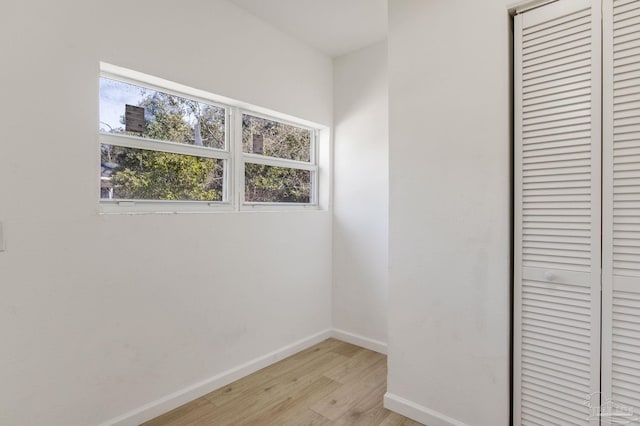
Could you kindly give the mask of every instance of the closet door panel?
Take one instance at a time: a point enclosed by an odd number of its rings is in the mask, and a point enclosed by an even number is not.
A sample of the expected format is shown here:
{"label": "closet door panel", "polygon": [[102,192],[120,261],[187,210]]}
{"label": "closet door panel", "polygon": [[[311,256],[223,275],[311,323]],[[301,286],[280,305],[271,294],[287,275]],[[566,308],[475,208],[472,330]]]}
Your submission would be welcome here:
{"label": "closet door panel", "polygon": [[597,419],[590,419],[591,409],[583,403],[599,392],[600,324],[600,39],[600,5],[588,0],[562,0],[516,16],[515,70],[516,112],[515,185],[515,378],[515,423],[519,425],[575,425],[598,424]]}
{"label": "closet door panel", "polygon": [[640,423],[640,0],[604,0],[603,5],[603,232],[603,336],[602,390],[605,406],[612,409],[606,413],[630,415],[629,419]]}

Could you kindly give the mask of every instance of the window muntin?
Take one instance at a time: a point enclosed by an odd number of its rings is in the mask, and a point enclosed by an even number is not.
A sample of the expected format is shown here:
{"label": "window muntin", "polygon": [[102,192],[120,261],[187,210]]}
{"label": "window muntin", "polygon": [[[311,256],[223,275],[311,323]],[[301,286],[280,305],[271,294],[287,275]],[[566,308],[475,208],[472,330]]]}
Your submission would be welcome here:
{"label": "window muntin", "polygon": [[[180,96],[105,77],[100,77],[100,131],[113,134],[122,134],[133,136],[218,149],[225,149],[226,145],[226,115],[225,108]],[[144,108],[144,129],[140,132],[126,131],[126,105]]]}
{"label": "window muntin", "polygon": [[312,146],[312,130],[261,117],[248,114],[242,114],[242,132],[243,152],[290,160],[305,162],[311,162]]}
{"label": "window muntin", "polygon": [[308,128],[294,125],[275,119],[243,112],[241,125],[242,141],[242,165],[244,184],[242,201],[244,205],[261,204],[279,204],[315,205],[317,197],[317,169],[315,150],[315,130]]}
{"label": "window muntin", "polygon": [[[296,207],[317,207],[318,190],[317,139],[318,130],[297,124],[295,119],[285,120],[244,109],[244,104],[154,77],[102,63],[103,70],[100,79],[100,122],[99,127],[101,160],[100,197],[104,212],[118,212],[131,209],[142,212],[167,211],[204,211],[216,206],[224,210],[250,208],[287,206]],[[251,141],[251,147],[244,149],[246,139]]]}
{"label": "window muntin", "polygon": [[101,144],[101,200],[148,200],[171,201],[223,201],[224,187],[224,160],[190,155]]}

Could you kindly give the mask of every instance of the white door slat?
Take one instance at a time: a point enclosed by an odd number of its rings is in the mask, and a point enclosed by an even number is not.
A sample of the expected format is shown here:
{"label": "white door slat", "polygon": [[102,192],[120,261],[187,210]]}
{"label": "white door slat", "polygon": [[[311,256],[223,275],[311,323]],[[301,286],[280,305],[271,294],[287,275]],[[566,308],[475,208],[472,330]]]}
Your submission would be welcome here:
{"label": "white door slat", "polygon": [[[528,313],[522,316],[522,324],[525,326],[529,326],[533,328],[539,328],[547,330],[557,330],[561,332],[573,335],[577,338],[581,339],[584,341],[591,335],[591,328],[582,327],[578,327],[563,322],[561,318],[539,316],[533,313]],[[585,377],[577,373],[576,378],[583,378]]]}
{"label": "white door slat", "polygon": [[564,201],[529,201],[531,202],[523,201],[523,210],[559,210],[563,211],[565,209],[580,209],[584,210],[590,208],[590,202],[568,202]]}
{"label": "white door slat", "polygon": [[522,48],[523,56],[527,56],[529,53],[541,51],[548,51],[554,48],[555,46],[578,39],[590,39],[591,23],[588,17],[584,17],[573,21],[571,25],[566,26],[563,30],[555,32],[551,32],[546,35],[542,35],[538,37],[527,39],[526,43],[523,43]]}
{"label": "white door slat", "polygon": [[530,63],[523,67],[523,71],[522,78],[528,78],[538,72],[554,72],[561,69],[567,65],[581,62],[586,60],[590,60],[590,52],[587,50],[581,51],[585,48],[581,48],[579,53],[569,54],[572,52],[563,52],[552,58],[542,58],[548,60],[546,61],[537,60],[537,63]]}
{"label": "white door slat", "polygon": [[591,63],[590,58],[575,61],[575,60],[568,61],[552,68],[543,68],[537,71],[531,71],[526,73],[523,77],[523,87],[530,84],[534,84],[541,81],[555,80],[574,73],[582,73],[584,69],[590,67]]}
{"label": "white door slat", "polygon": [[[523,324],[522,329],[523,336],[528,335],[533,335],[553,339],[560,339],[571,345],[584,345],[579,347],[582,349],[588,348],[588,344],[585,344],[580,334],[576,335],[575,333],[557,329],[557,328],[549,324],[544,324],[540,322],[536,322],[535,326],[528,324]],[[571,379],[586,384],[589,382],[578,375],[574,375]]]}
{"label": "white door slat", "polygon": [[589,137],[590,133],[589,131],[584,131],[580,132],[575,132],[564,135],[557,135],[545,136],[533,137],[529,136],[525,143],[524,142],[523,147],[534,147],[540,144],[545,143],[552,143],[550,142],[560,143],[570,141],[574,141],[583,140]]}
{"label": "white door slat", "polygon": [[559,87],[555,87],[544,89],[534,90],[524,93],[523,94],[523,101],[525,105],[543,101],[546,102],[558,99],[559,98],[578,96],[590,91],[590,81],[587,79],[580,79]]}
{"label": "white door slat", "polygon": [[527,354],[532,358],[538,359],[542,361],[550,362],[558,366],[561,366],[565,368],[572,368],[586,372],[590,370],[588,359],[567,353],[549,349],[531,344],[523,344],[523,347],[531,351]]}
{"label": "white door slat", "polygon": [[530,412],[525,408],[521,414],[521,420],[524,424],[532,426],[558,426],[558,423],[549,423],[547,420],[540,417],[535,413]]}
{"label": "white door slat", "polygon": [[576,419],[584,416],[586,411],[583,405],[580,410],[574,408],[574,406],[569,404],[562,404],[556,400],[554,401],[550,399],[546,393],[534,392],[527,392],[527,388],[525,385],[523,393],[523,398],[525,402],[535,404],[536,408],[540,408],[548,415],[552,415],[560,419],[568,424],[574,424],[581,425],[576,420]]}
{"label": "white door slat", "polygon": [[[561,202],[576,203],[588,203],[590,200],[590,194],[585,194],[581,195],[564,195],[560,197],[551,195],[547,196],[528,195],[525,197],[523,197],[523,203],[550,202],[553,203]],[[542,175],[534,174],[530,175],[531,177],[542,176],[557,176],[559,175],[554,173],[549,175]],[[627,194],[620,194],[619,197],[623,197]]]}
{"label": "white door slat", "polygon": [[[590,238],[589,230],[580,229],[562,228],[555,229],[547,227],[536,228],[530,225],[526,227],[523,227],[522,231],[523,235],[523,240],[531,240],[535,238],[552,241],[555,239],[562,239],[562,241],[569,241],[574,238],[581,240]],[[621,246],[625,240],[620,240]],[[586,244],[590,244],[590,241]]]}
{"label": "white door slat", "polygon": [[[549,163],[565,161],[585,160],[589,160],[591,157],[591,153],[582,151],[581,152],[565,154],[559,154],[538,156],[530,157],[525,157],[522,159],[523,165],[534,163]],[[633,160],[637,160],[637,158],[628,158],[623,161],[625,162],[629,162]]]}
{"label": "white door slat", "polygon": [[631,32],[631,33],[626,34],[616,37],[616,40],[613,44],[614,48],[614,52],[616,50],[618,46],[625,45],[629,43],[637,42],[640,41],[640,36],[639,34],[635,32]]}
{"label": "white door slat", "polygon": [[[636,62],[638,57],[640,54],[640,47],[636,46],[633,41],[627,43],[618,45],[616,49],[614,49],[614,61],[619,61],[622,66],[622,60],[628,60],[631,62]],[[631,60],[631,58],[636,58],[636,60]]]}
{"label": "white door slat", "polygon": [[[574,104],[560,105],[560,106],[537,110],[529,112],[523,114],[523,122],[525,121],[529,123],[543,122],[547,120],[555,120],[580,116],[584,116],[586,114],[590,114],[590,109],[583,103],[572,103]],[[620,113],[624,115],[624,112]]]}
{"label": "white door slat", "polygon": [[631,27],[636,27],[640,22],[640,16],[631,14],[627,16],[619,16],[613,24],[614,31],[625,29],[629,29]]}
{"label": "white door slat", "polygon": [[590,81],[590,72],[589,68],[583,68],[581,69],[573,70],[562,73],[556,73],[552,76],[536,79],[527,80],[527,82],[523,84],[523,93],[527,94],[527,98],[530,98],[529,94],[534,94],[542,92],[544,90],[549,91],[555,88],[564,88],[569,84],[575,84]]}
{"label": "white door slat", "polygon": [[613,76],[614,88],[617,83],[623,82],[629,80],[634,80],[640,78],[640,70],[637,69],[637,67],[629,66],[626,71],[620,67],[616,69],[616,73]]}
{"label": "white door slat", "polygon": [[561,31],[565,28],[573,26],[576,21],[584,19],[585,17],[590,18],[589,10],[587,8],[570,14],[564,14],[552,19],[546,19],[539,23],[531,23],[522,27],[523,44],[530,40],[534,40],[543,35],[547,35]]}
{"label": "white door slat", "polygon": [[576,109],[574,105],[571,109],[565,107],[565,111],[558,111],[558,109],[552,110],[551,112],[547,111],[538,112],[537,116],[532,114],[524,116],[523,122],[527,125],[557,122],[568,119],[590,117],[591,112],[589,108]]}
{"label": "white door slat", "polygon": [[619,156],[614,154],[613,159],[613,165],[631,163],[637,164],[640,164],[640,155],[633,155],[633,153],[626,152],[622,152]]}
{"label": "white door slat", "polygon": [[[628,208],[624,208],[616,207],[615,209],[615,213],[616,217],[623,217],[628,216],[637,217],[640,213],[640,209]],[[619,228],[613,227],[615,228],[613,229],[621,229]]]}
{"label": "white door slat", "polygon": [[590,94],[587,92],[577,96],[569,96],[561,97],[555,100],[546,102],[530,102],[522,107],[522,112],[524,116],[528,116],[531,114],[537,113],[552,114],[554,108],[575,107],[580,109],[584,108],[584,104],[590,102]]}
{"label": "white door slat", "polygon": [[[629,88],[637,87],[640,83],[640,79],[639,77],[635,77],[633,78],[628,78],[620,79],[619,81],[615,82],[614,83],[614,90],[631,89]],[[626,75],[627,78],[630,75]]]}
{"label": "white door slat", "polygon": [[616,151],[621,150],[638,147],[640,147],[640,139],[636,140],[630,140],[620,141],[614,142],[616,149]]}
{"label": "white door slat", "polygon": [[613,190],[614,196],[622,194],[640,194],[640,186],[635,186],[631,185],[621,186],[614,186]]}
{"label": "white door slat", "polygon": [[[516,55],[516,154],[515,163],[516,185],[516,321],[515,352],[516,374],[514,419],[517,425],[584,425],[589,413],[583,402],[588,394],[599,390],[599,378],[591,369],[599,354],[599,341],[592,333],[595,322],[599,320],[599,299],[593,283],[599,276],[599,248],[600,198],[592,193],[599,190],[599,124],[592,121],[599,110],[598,89],[594,78],[600,67],[595,66],[593,54],[597,54],[595,31],[599,26],[594,0],[559,0],[516,16],[516,47],[521,50]],[[629,94],[629,103],[636,94]]]}
{"label": "white door slat", "polygon": [[564,58],[587,51],[591,48],[589,38],[580,37],[572,40],[561,40],[560,42],[548,47],[547,49],[529,50],[523,50],[522,57],[522,62],[525,67],[528,65],[534,65],[555,60],[559,58]]}
{"label": "white door slat", "polygon": [[591,23],[591,19],[587,14],[585,16],[573,19],[567,24],[563,25],[563,29],[559,31],[551,29],[544,32],[537,31],[536,36],[531,36],[527,37],[526,41],[523,41],[523,50],[529,49],[559,38],[565,37],[578,31],[582,31],[585,26],[589,28]]}
{"label": "white door slat", "polygon": [[566,423],[565,420],[554,417],[542,407],[530,406],[528,402],[524,401],[522,408],[522,414],[520,420],[524,422],[525,420],[527,425],[532,424],[546,426],[575,426],[575,423]]}
{"label": "white door slat", "polygon": [[622,70],[627,71],[634,68],[637,68],[638,63],[640,63],[640,55],[629,55],[623,56],[615,60],[617,67],[621,67]]}
{"label": "white door slat", "polygon": [[[592,228],[589,223],[578,223],[576,222],[572,223],[545,221],[537,221],[529,220],[523,222],[523,228],[528,229],[536,229],[542,231],[551,233],[555,230],[568,232],[572,230],[577,231],[588,231]],[[635,237],[637,234],[628,233],[629,235]],[[576,233],[576,235],[584,235],[586,234],[580,233]]]}
{"label": "white door slat", "polygon": [[[554,376],[545,373],[543,369],[532,368],[528,365],[522,370],[527,377],[527,387],[530,389],[534,389],[546,393],[557,400],[563,401],[570,404],[582,405],[584,401],[584,397],[578,397],[575,391],[562,387],[562,381],[557,382]],[[568,380],[573,376],[569,375],[561,376],[563,380]],[[541,376],[545,379],[539,377]]]}
{"label": "white door slat", "polygon": [[[637,108],[629,108],[617,111],[613,114],[613,125],[617,128],[637,124],[640,120],[640,110]],[[627,137],[627,140],[622,140],[617,142],[624,143],[631,143],[635,142],[635,145],[638,145],[638,138],[629,140]],[[621,147],[616,143],[615,149],[616,151]],[[637,84],[640,85],[640,79]],[[626,134],[630,132],[624,132]]]}
{"label": "white door slat", "polygon": [[625,10],[620,10],[620,8],[616,8],[613,15],[614,28],[617,23],[620,23],[640,17],[640,9],[636,8],[629,9]]}
{"label": "white door slat", "polygon": [[640,13],[640,5],[633,1],[629,1],[625,3],[622,3],[618,1],[619,2],[615,2],[614,11],[614,23],[615,21],[615,17],[620,16],[620,14],[635,10],[639,11]]}
{"label": "white door slat", "polygon": [[[640,141],[624,141],[616,144],[613,156],[614,158],[619,157],[624,157],[632,155],[639,156],[640,154]],[[637,171],[637,166],[631,170]]]}
{"label": "white door slat", "polygon": [[523,237],[523,245],[528,244],[538,243],[561,244],[575,244],[586,248],[590,247],[590,241],[588,237],[584,237],[564,235],[546,235],[524,234]]}
{"label": "white door slat", "polygon": [[638,18],[634,18],[626,21],[627,22],[619,22],[617,27],[613,32],[616,39],[623,37],[637,34],[636,28],[637,29]]}
{"label": "white door slat", "polygon": [[632,94],[621,95],[615,98],[613,102],[613,108],[614,112],[619,110],[628,109],[628,104],[632,103],[634,104],[640,101],[640,95],[636,93],[630,93]]}
{"label": "white door slat", "polygon": [[534,404],[529,401],[523,399],[522,406],[523,413],[523,418],[525,418],[524,416],[531,416],[539,420],[543,425],[548,426],[579,426],[580,424],[573,421],[567,421],[566,418],[556,416],[545,407],[540,407]]}
{"label": "white door slat", "polygon": [[[528,136],[534,131],[541,131],[555,129],[570,129],[571,131],[590,130],[590,115],[583,115],[581,116],[569,119],[560,119],[548,120],[536,123],[525,121],[523,124],[524,134]],[[581,128],[578,126],[585,126]],[[562,133],[567,133],[563,131]]]}
{"label": "white door slat", "polygon": [[637,110],[637,104],[640,103],[640,94],[636,93],[632,91],[628,91],[623,95],[621,95],[615,98],[613,102],[613,109],[615,116],[620,112],[632,110]]}

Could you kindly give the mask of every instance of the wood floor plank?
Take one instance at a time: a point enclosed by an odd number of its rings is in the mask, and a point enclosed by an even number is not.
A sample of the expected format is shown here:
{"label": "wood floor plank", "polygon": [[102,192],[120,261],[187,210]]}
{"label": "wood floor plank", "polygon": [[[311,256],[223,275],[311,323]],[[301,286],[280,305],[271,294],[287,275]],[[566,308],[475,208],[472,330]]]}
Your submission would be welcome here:
{"label": "wood floor plank", "polygon": [[421,423],[414,421],[403,416],[397,413],[387,410],[388,414],[384,421],[379,424],[379,426],[423,426]]}
{"label": "wood floor plank", "polygon": [[197,421],[211,411],[212,404],[205,398],[201,397],[164,414],[161,416],[147,422],[143,423],[143,426],[181,426],[187,423]]}
{"label": "wood floor plank", "polygon": [[299,393],[314,382],[321,378],[327,382],[333,382],[322,375],[323,369],[328,369],[344,361],[344,356],[330,352],[322,355],[314,361],[287,372],[282,376],[266,382],[255,388],[246,390],[241,394],[232,400],[215,407],[208,416],[204,417],[203,421],[219,422],[219,424],[227,424],[233,420],[234,424],[241,424],[261,412],[266,411]]}
{"label": "wood floor plank", "polygon": [[240,380],[204,396],[216,406],[222,406],[227,404],[250,393],[263,389],[267,391],[278,385],[310,373],[315,374],[319,376],[326,371],[330,370],[346,361],[346,357],[328,350],[326,351],[315,351],[299,358],[292,357],[275,364],[280,364],[279,368],[267,369],[261,370]]}
{"label": "wood floor plank", "polygon": [[420,424],[383,408],[383,397],[386,390],[386,356],[334,339],[328,339],[316,345],[180,407],[146,423],[145,426],[280,426],[284,425],[297,426],[355,425],[370,426],[419,426]]}
{"label": "wood floor plank", "polygon": [[266,367],[257,372],[212,392],[204,396],[216,405],[220,405],[234,398],[239,394],[248,389],[254,388],[302,365],[340,346],[342,342],[335,339],[326,339],[325,341],[306,349],[283,360]]}
{"label": "wood floor plank", "polygon": [[333,392],[342,385],[323,376],[322,376],[308,386],[287,397],[287,399],[253,417],[246,425],[249,426],[277,426],[286,424],[299,425],[299,417],[309,409],[307,408],[326,395]]}
{"label": "wood floor plank", "polygon": [[338,389],[310,407],[314,411],[333,421],[335,421],[349,410],[352,406],[356,404],[367,394],[377,387],[385,383],[387,371],[385,358],[370,366],[362,372],[362,376],[357,380],[343,385]]}
{"label": "wood floor plank", "polygon": [[354,355],[360,351],[364,349],[360,347],[349,343],[343,342],[339,342],[341,343],[334,348],[333,347],[332,351],[348,357],[350,357]]}
{"label": "wood floor plank", "polygon": [[304,412],[300,413],[298,417],[291,419],[286,422],[281,425],[283,426],[328,426],[334,424],[330,420],[311,410],[307,408]]}
{"label": "wood floor plank", "polygon": [[361,377],[363,372],[373,364],[387,358],[385,355],[361,348],[360,351],[355,354],[346,362],[337,366],[331,370],[326,372],[324,375],[343,384],[354,381]]}
{"label": "wood floor plank", "polygon": [[389,412],[383,407],[382,403],[386,389],[386,383],[382,383],[367,394],[359,401],[348,409],[334,424],[341,426],[366,426],[377,425],[384,421]]}

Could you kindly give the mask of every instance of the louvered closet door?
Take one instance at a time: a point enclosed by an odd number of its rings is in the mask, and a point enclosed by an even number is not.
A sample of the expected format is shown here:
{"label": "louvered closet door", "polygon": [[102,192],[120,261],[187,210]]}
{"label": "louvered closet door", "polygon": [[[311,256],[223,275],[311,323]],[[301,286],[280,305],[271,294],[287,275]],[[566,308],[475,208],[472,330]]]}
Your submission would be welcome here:
{"label": "louvered closet door", "polygon": [[561,0],[517,15],[515,21],[515,140],[515,248],[514,419],[516,425],[598,425],[598,419],[590,419],[591,411],[585,400],[596,406],[600,387],[600,211],[601,130],[600,105],[600,3],[583,0]]}
{"label": "louvered closet door", "polygon": [[623,416],[628,415],[635,425],[640,424],[640,1],[619,0],[615,1],[607,0],[603,2],[603,137],[603,358],[603,396],[607,406]]}

